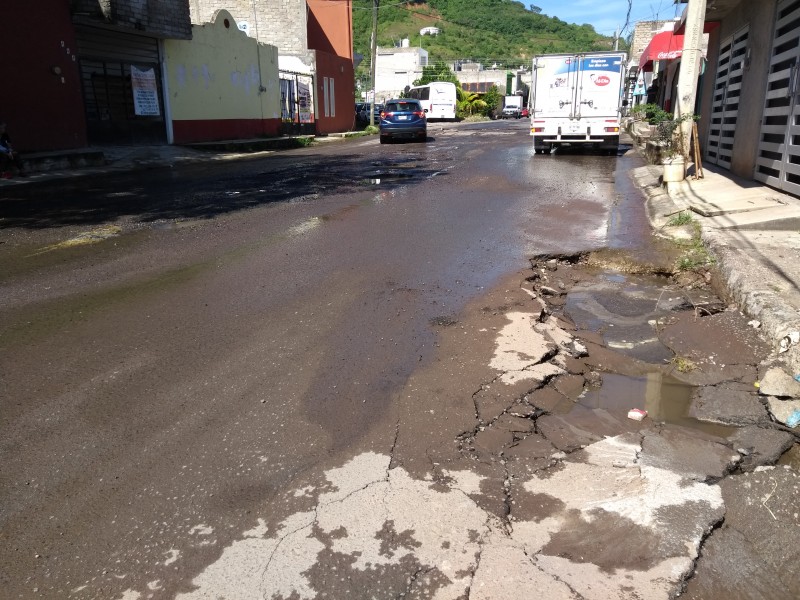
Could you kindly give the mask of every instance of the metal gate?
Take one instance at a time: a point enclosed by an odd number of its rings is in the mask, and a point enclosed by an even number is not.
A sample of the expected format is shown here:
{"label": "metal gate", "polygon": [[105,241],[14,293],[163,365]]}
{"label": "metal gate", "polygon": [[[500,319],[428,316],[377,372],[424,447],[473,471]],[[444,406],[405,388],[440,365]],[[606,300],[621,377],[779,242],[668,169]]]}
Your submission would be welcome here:
{"label": "metal gate", "polygon": [[730,168],[744,71],[749,28],[745,27],[726,40],[721,45],[715,81],[706,155],[706,161]]}
{"label": "metal gate", "polygon": [[[134,144],[166,142],[166,130],[163,112],[163,98],[158,41],[154,38],[106,29],[91,27],[76,27],[79,61],[89,141],[94,144]],[[134,100],[135,88],[131,75],[131,66],[154,76],[153,86],[155,90],[148,115],[137,114]]]}
{"label": "metal gate", "polygon": [[800,72],[800,0],[783,0],[779,3],[772,49],[765,106],[754,179],[796,195],[800,195],[800,111],[798,99]]}

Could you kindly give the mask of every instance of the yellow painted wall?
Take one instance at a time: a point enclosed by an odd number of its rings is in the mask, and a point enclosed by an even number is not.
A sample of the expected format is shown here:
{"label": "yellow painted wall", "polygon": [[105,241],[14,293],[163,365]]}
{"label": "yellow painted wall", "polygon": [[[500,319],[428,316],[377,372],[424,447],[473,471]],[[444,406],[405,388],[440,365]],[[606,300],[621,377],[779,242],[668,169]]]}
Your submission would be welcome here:
{"label": "yellow painted wall", "polygon": [[[220,10],[213,23],[192,26],[192,40],[186,41],[169,39],[164,42],[168,100],[173,120],[270,119],[280,118],[280,94],[277,47],[259,43],[238,29],[236,22],[227,11]],[[263,93],[258,92],[260,86],[266,88]]]}

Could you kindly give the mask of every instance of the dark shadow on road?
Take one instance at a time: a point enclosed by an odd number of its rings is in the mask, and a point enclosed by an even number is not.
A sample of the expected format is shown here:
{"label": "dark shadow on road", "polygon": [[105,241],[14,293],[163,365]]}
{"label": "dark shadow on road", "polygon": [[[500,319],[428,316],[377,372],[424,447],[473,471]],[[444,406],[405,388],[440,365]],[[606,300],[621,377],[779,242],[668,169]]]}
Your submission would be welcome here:
{"label": "dark shadow on road", "polygon": [[425,145],[420,145],[420,153],[404,151],[400,153],[362,155],[290,154],[243,161],[160,168],[47,182],[9,188],[0,199],[0,229],[16,228],[37,229],[70,225],[93,225],[110,222],[122,217],[132,217],[141,222],[187,219],[208,219],[223,214],[277,202],[312,201],[320,195],[350,193],[378,185],[385,190],[423,180],[439,172],[424,153]]}

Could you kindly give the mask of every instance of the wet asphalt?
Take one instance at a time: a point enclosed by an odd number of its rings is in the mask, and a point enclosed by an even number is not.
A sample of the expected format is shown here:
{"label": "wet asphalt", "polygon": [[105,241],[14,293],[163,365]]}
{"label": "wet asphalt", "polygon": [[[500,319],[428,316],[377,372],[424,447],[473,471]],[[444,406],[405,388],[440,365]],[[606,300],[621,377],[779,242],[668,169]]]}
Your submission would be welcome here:
{"label": "wet asphalt", "polygon": [[[576,253],[608,246],[652,253],[640,196],[624,174],[641,160],[632,155],[602,156],[580,153],[534,157],[523,120],[467,125],[431,125],[427,143],[380,145],[375,137],[326,144],[228,164],[165,169],[16,188],[0,201],[0,354],[2,486],[0,576],[7,597],[164,598],[197,589],[196,578],[230,546],[263,523],[271,532],[304,501],[299,481],[326,485],[321,473],[371,451],[393,455],[392,463],[419,477],[456,433],[473,427],[475,406],[457,404],[480,386],[467,369],[435,367],[442,358],[440,331],[457,327],[465,309],[480,312],[482,299],[529,268],[529,257],[550,253]],[[452,421],[438,433],[418,403],[400,406],[420,378],[428,383],[431,414],[452,414]],[[400,585],[419,565],[409,565],[386,576]],[[481,351],[492,347],[492,340],[469,338]]]}

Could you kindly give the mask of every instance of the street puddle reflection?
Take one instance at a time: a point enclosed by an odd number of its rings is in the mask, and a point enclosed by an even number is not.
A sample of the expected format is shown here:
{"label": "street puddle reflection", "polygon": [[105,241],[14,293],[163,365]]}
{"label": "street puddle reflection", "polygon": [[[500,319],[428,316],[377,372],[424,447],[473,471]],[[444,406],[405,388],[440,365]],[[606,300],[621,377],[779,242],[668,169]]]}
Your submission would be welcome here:
{"label": "street puddle reflection", "polygon": [[732,434],[737,428],[701,421],[689,416],[692,393],[695,387],[659,372],[652,372],[644,376],[638,377],[615,374],[603,374],[602,387],[589,389],[578,400],[578,404],[586,408],[603,409],[615,415],[625,415],[630,409],[639,408],[647,411],[649,419],[690,428],[721,437],[726,437]]}

